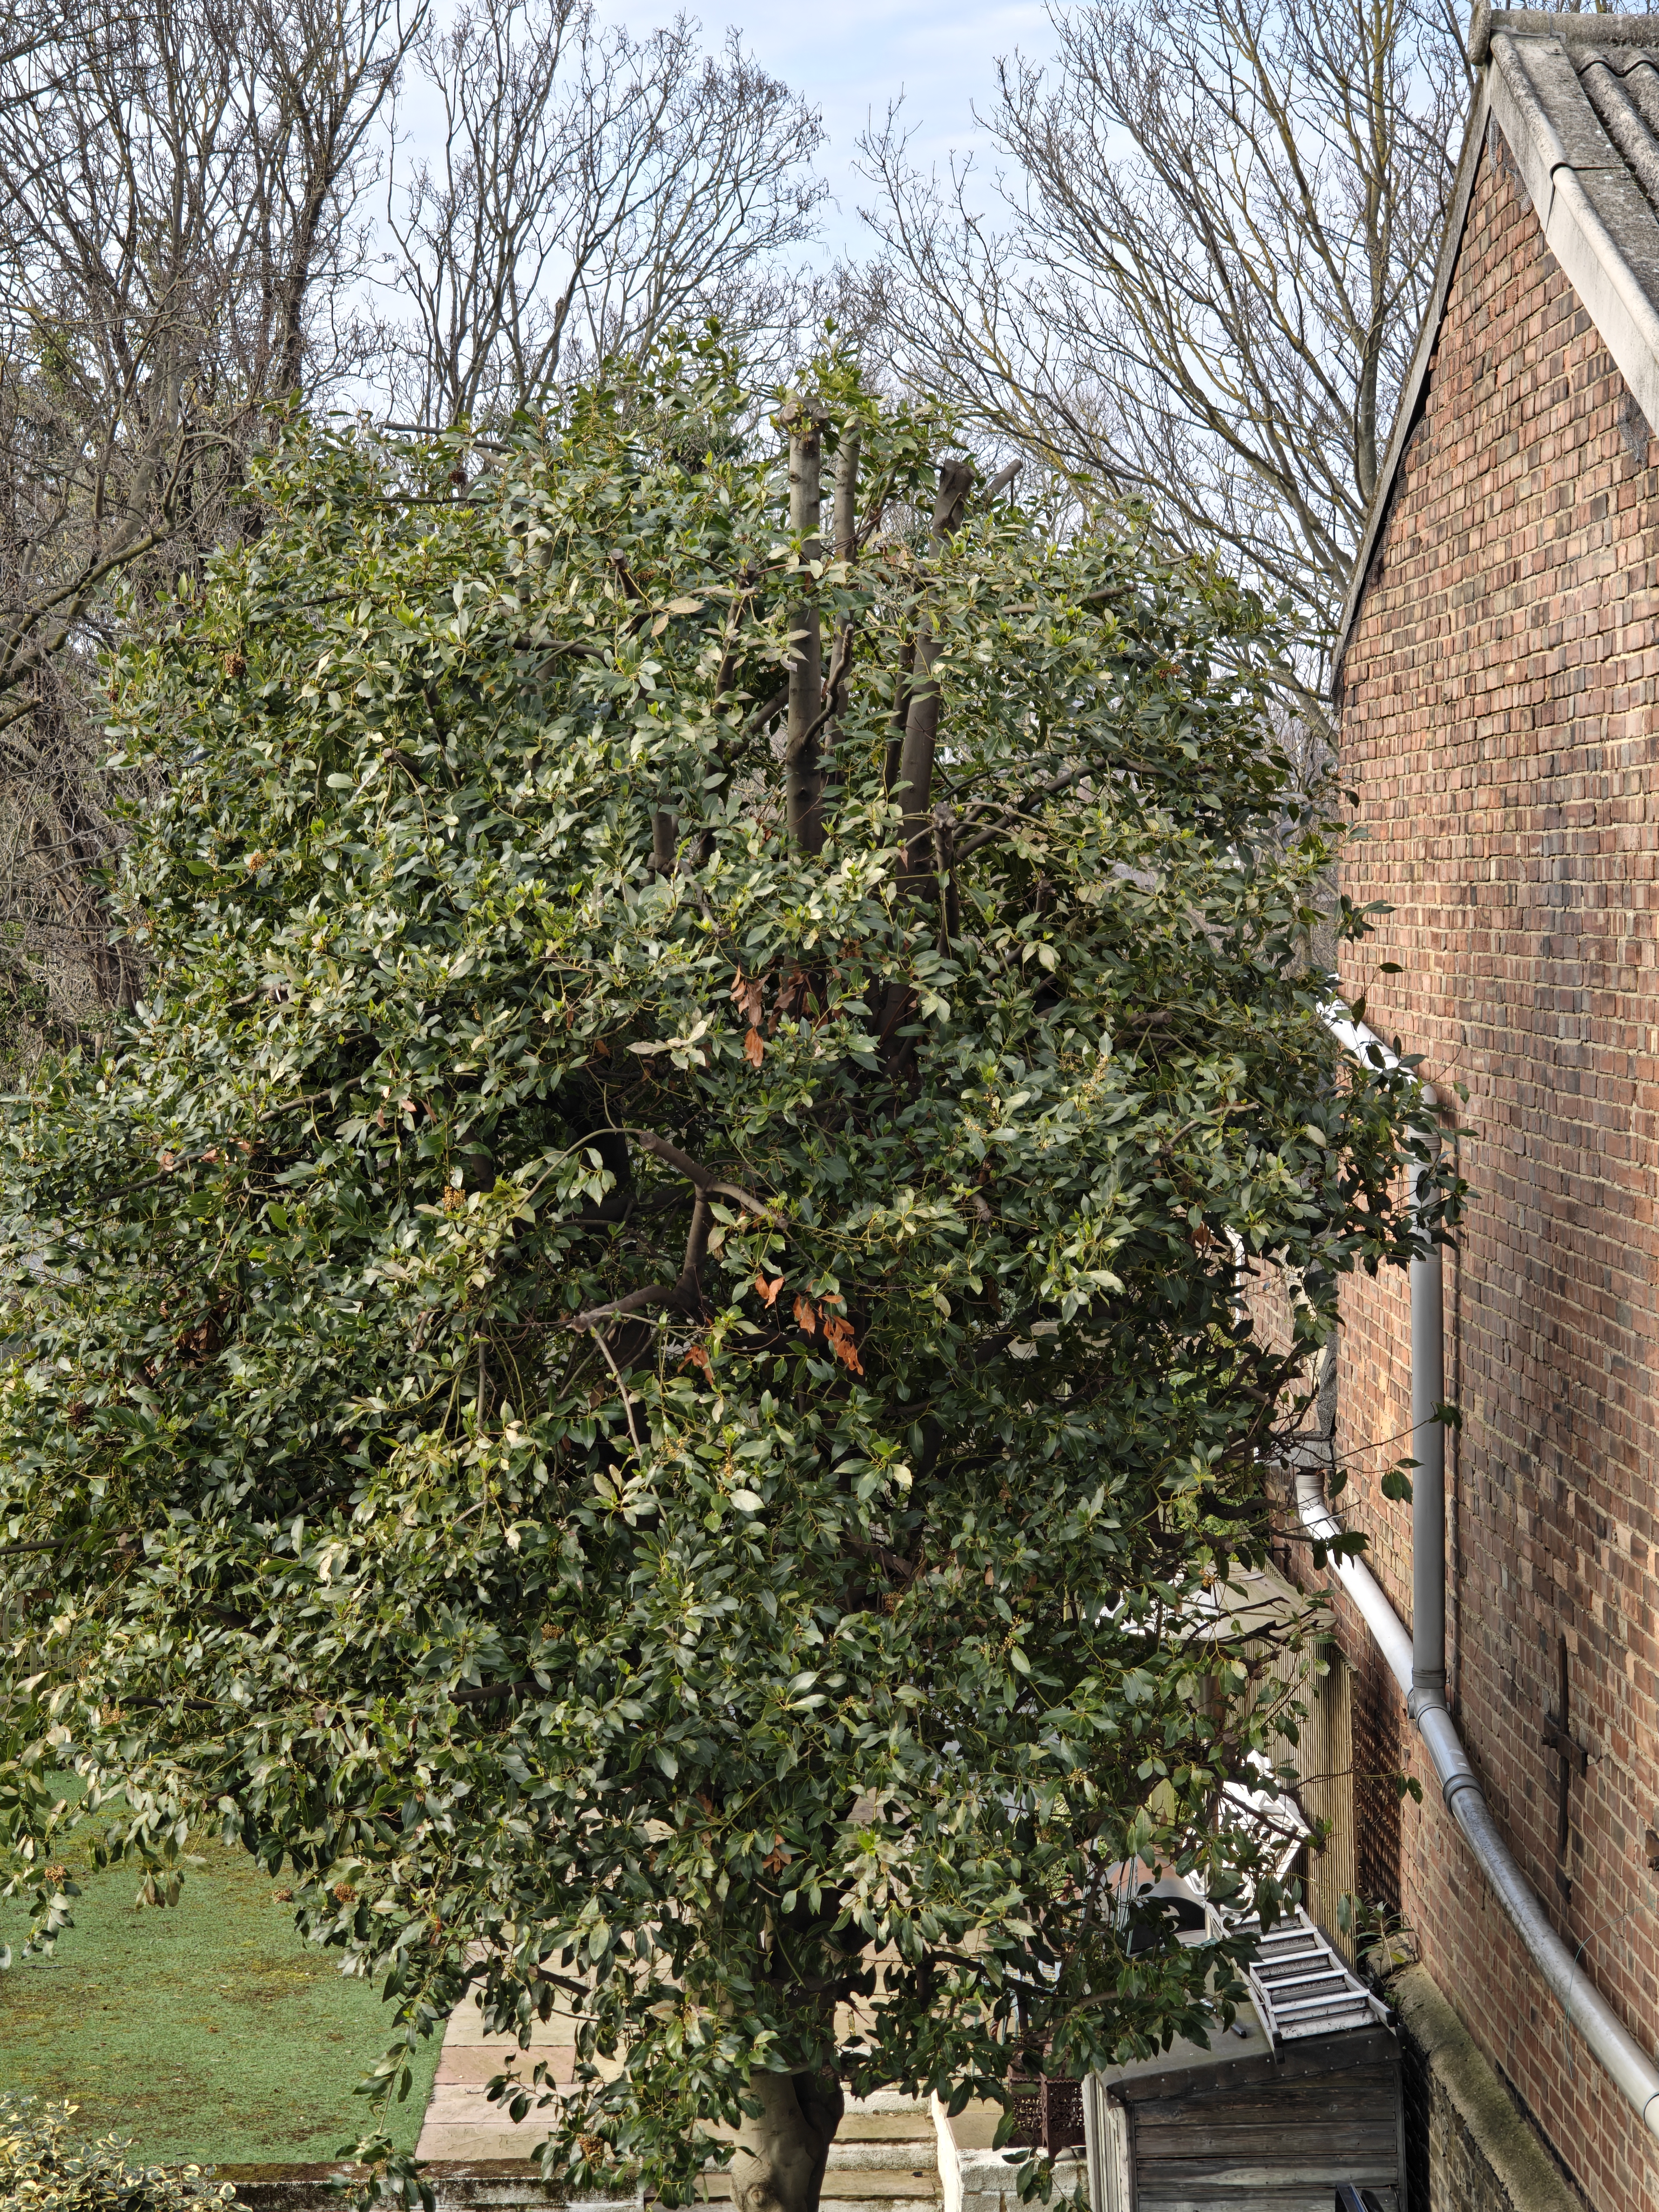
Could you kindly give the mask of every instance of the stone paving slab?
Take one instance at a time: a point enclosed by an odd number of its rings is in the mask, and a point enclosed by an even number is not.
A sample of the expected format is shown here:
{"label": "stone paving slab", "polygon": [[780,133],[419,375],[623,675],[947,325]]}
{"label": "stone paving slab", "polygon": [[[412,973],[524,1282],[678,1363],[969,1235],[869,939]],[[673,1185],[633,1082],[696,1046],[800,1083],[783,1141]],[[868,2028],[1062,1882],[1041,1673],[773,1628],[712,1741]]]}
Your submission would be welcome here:
{"label": "stone paving slab", "polygon": [[510,2062],[519,2062],[515,2069],[527,2081],[538,2066],[546,2066],[556,2082],[575,2080],[575,2049],[569,2044],[533,2044],[525,2051],[507,2037],[497,2037],[491,2042],[459,2042],[453,2035],[447,2035],[438,2058],[438,2081],[488,2081]]}
{"label": "stone paving slab", "polygon": [[[471,2165],[478,2160],[493,2162],[503,2160],[501,2129],[497,2125],[428,2121],[422,2130],[416,2153],[421,2159]],[[532,2133],[520,2130],[514,2145],[515,2157],[507,2163],[519,2164],[527,2161],[528,2153],[541,2138],[540,2132]]]}
{"label": "stone paving slab", "polygon": [[538,2062],[546,2063],[555,2082],[574,2079],[575,2027],[569,2015],[556,2013],[548,2022],[532,2022],[529,2047],[520,2045],[515,2036],[487,2034],[478,2002],[470,1998],[458,2007],[447,2025],[431,2100],[416,2150],[420,2160],[524,2160],[546,2132],[553,2108],[532,2109],[520,2124],[513,2121],[506,2101],[492,2104],[485,2094],[488,2081],[510,2068],[526,2082]]}
{"label": "stone paving slab", "polygon": [[[451,2016],[445,2039],[446,2048],[498,2043],[517,2048],[515,2037],[494,2037],[485,2032],[481,2008],[474,1999],[465,1999]],[[534,2048],[544,2045],[574,2047],[576,2027],[569,2016],[556,2013],[549,2022],[532,2021],[530,2039]]]}

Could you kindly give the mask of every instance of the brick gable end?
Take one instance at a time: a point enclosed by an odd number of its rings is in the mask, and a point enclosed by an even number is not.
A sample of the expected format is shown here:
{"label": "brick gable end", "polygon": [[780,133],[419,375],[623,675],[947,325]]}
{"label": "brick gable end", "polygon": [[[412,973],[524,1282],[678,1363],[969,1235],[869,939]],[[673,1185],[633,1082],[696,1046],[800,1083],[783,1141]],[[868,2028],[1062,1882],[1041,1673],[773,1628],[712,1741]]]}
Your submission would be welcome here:
{"label": "brick gable end", "polygon": [[[1644,1830],[1659,1825],[1659,1660],[1653,1613],[1659,1376],[1659,451],[1587,313],[1548,249],[1497,126],[1490,130],[1421,408],[1346,654],[1341,760],[1366,833],[1343,870],[1348,896],[1395,908],[1346,960],[1348,990],[1366,989],[1373,1026],[1425,1054],[1430,1076],[1468,1085],[1460,1163],[1472,1186],[1471,1213],[1447,1273],[1448,1376],[1467,1424],[1449,1455],[1449,1613],[1454,1711],[1522,1866],[1603,1991],[1650,2050],[1659,2030],[1659,1878],[1645,1865]],[[1599,2212],[1636,2212],[1659,2201],[1659,2161],[1634,2116],[1560,2019],[1443,1808],[1413,1730],[1397,1734],[1425,1790],[1399,1826],[1397,1894],[1430,1970]],[[1382,1499],[1376,1478],[1409,1448],[1406,1288],[1395,1278],[1348,1287],[1337,1440],[1351,1476],[1345,1505],[1402,1619],[1410,1614],[1410,1513]],[[1557,1857],[1557,1762],[1540,1740],[1565,1636],[1576,1735],[1591,1751],[1588,1778],[1572,1781],[1566,1864]],[[1361,1659],[1366,1632],[1349,1614],[1343,1641]]]}

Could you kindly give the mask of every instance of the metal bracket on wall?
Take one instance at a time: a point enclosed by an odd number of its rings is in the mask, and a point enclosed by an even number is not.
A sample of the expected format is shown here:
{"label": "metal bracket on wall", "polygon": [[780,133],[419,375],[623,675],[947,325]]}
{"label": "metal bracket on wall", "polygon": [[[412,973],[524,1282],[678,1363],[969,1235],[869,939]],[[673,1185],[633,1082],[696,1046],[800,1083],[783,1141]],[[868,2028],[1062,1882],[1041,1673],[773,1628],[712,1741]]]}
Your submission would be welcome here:
{"label": "metal bracket on wall", "polygon": [[1559,1761],[1558,1790],[1557,1885],[1565,1898],[1571,1896],[1571,1882],[1566,1870],[1570,1835],[1570,1795],[1571,1777],[1575,1772],[1582,1778],[1587,1776],[1589,1752],[1571,1735],[1567,1638],[1563,1635],[1558,1638],[1559,1700],[1557,1711],[1546,1711],[1541,1741],[1546,1748],[1554,1751]]}

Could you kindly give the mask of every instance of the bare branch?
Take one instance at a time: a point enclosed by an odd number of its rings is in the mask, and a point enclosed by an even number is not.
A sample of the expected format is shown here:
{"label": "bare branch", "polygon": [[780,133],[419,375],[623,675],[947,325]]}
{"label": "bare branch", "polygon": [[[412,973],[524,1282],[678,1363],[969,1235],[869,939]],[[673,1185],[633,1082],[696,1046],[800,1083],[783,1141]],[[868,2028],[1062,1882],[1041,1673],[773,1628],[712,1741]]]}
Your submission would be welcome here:
{"label": "bare branch", "polygon": [[1041,784],[1016,803],[997,808],[997,818],[993,825],[977,831],[960,846],[955,857],[963,860],[987,845],[1005,836],[1010,825],[1054,795],[1081,780],[1088,772],[1087,765],[1078,765],[1060,774]]}
{"label": "bare branch", "polygon": [[683,19],[638,42],[622,28],[600,27],[582,0],[502,0],[502,4],[464,7],[447,29],[422,39],[418,71],[445,118],[442,151],[392,185],[387,215],[399,252],[393,288],[411,319],[387,333],[398,405],[430,425],[501,419],[547,395],[574,362],[587,368],[611,354],[638,355],[670,326],[715,311],[738,337],[782,313],[790,286],[764,274],[763,262],[811,235],[823,190],[807,166],[821,135],[816,113],[744,56],[733,34],[720,60],[698,53],[695,26]]}
{"label": "bare branch", "polygon": [[1376,476],[1379,450],[1431,283],[1470,76],[1457,26],[1435,0],[1381,0],[1358,9],[1321,0],[1093,0],[1053,15],[1059,53],[1047,69],[1019,60],[1000,65],[999,100],[984,121],[1012,167],[989,207],[969,167],[928,177],[911,165],[896,109],[864,143],[865,170],[879,193],[872,220],[887,251],[865,287],[913,375],[954,398],[984,434],[1018,447],[1087,507],[1103,494],[1146,496],[1176,547],[1216,550],[1275,595],[1289,592],[1317,641],[1328,640]]}
{"label": "bare branch", "polygon": [[51,1015],[73,1034],[137,989],[135,948],[111,944],[100,880],[119,839],[107,802],[95,655],[114,638],[113,584],[125,574],[141,611],[191,590],[210,551],[258,526],[241,502],[251,456],[272,436],[268,406],[307,387],[318,397],[357,358],[335,306],[363,253],[353,212],[370,165],[367,144],[422,1],[400,22],[398,0],[161,0],[146,11],[92,0],[83,8],[29,10],[0,56],[0,730],[25,724],[30,740],[0,751],[0,915],[12,969],[47,981]]}

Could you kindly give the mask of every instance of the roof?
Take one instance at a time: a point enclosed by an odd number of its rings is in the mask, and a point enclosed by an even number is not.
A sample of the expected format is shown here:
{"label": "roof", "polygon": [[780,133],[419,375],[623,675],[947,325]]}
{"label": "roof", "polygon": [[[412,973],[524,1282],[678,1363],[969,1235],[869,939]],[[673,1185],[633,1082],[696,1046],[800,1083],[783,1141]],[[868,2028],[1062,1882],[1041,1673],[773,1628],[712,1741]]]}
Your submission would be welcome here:
{"label": "roof", "polygon": [[1397,474],[1420,414],[1426,380],[1490,122],[1495,120],[1518,166],[1546,240],[1583,302],[1650,425],[1659,425],[1659,17],[1492,9],[1482,0],[1473,17],[1469,51],[1480,73],[1432,293],[1360,545],[1338,630],[1337,675],[1393,501]]}
{"label": "roof", "polygon": [[[1264,2061],[1271,2074],[1294,2045],[1306,2045],[1330,2063],[1342,2046],[1339,2039],[1362,2030],[1393,2034],[1389,2009],[1344,1962],[1303,1908],[1297,1908],[1259,1940],[1258,1954],[1247,1972],[1250,2005],[1227,2031],[1216,2025],[1207,2045],[1177,2038],[1168,2050],[1101,2069],[1097,2078],[1108,2091],[1121,2096],[1161,2095],[1172,2081],[1213,2076],[1223,2082],[1248,2078],[1258,2070],[1252,2062]],[[1258,1932],[1255,1918],[1231,1922],[1212,1914],[1209,1934]]]}

